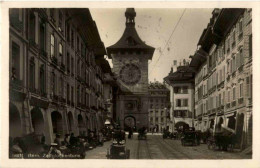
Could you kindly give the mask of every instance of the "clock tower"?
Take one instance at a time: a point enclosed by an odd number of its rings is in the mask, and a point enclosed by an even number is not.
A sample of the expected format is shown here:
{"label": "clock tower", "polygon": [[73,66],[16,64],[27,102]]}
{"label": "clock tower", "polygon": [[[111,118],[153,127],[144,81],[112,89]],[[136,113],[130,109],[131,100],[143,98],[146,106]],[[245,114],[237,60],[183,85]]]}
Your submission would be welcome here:
{"label": "clock tower", "polygon": [[120,125],[126,129],[130,127],[136,127],[137,129],[143,127],[143,126],[148,127],[148,73],[148,60],[151,60],[155,49],[152,47],[144,43],[140,38],[135,28],[135,21],[136,13],[134,8],[127,8],[125,13],[126,21],[126,26],[123,34],[121,38],[113,45],[107,48],[108,56],[111,60],[112,57],[113,68],[113,72],[116,76],[120,85],[120,90],[123,91],[119,93],[116,106],[117,115],[117,121],[120,121]]}

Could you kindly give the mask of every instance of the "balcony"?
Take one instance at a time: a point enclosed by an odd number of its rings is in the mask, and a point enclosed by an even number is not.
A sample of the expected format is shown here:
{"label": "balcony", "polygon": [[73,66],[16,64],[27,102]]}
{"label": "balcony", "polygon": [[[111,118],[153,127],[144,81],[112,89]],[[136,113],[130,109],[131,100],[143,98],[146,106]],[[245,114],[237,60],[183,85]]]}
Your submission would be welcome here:
{"label": "balcony", "polygon": [[19,18],[15,16],[10,16],[10,25],[15,28],[18,32],[22,32],[23,30],[23,22],[19,20]]}
{"label": "balcony", "polygon": [[233,107],[237,106],[236,105],[236,100],[234,100],[231,105]]}
{"label": "balcony", "polygon": [[238,99],[238,104],[243,104],[244,100],[244,98],[242,97]]}

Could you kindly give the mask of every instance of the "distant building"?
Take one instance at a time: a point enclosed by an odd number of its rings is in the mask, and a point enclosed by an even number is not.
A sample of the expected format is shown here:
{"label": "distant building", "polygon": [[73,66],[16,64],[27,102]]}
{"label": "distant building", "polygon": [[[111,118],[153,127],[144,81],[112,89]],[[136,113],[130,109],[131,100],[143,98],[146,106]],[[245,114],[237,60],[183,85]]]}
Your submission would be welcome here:
{"label": "distant building", "polygon": [[10,137],[19,137],[33,132],[38,136],[44,135],[48,144],[52,143],[57,133],[63,136],[67,133],[73,133],[76,135],[87,135],[89,130],[93,131],[101,129],[105,121],[103,114],[105,110],[104,101],[104,74],[109,73],[109,66],[104,67],[106,50],[99,36],[97,28],[88,9],[71,9],[37,8],[31,9],[29,8],[23,9],[14,8],[10,10],[10,102],[9,121]]}
{"label": "distant building", "polygon": [[203,131],[210,129],[215,133],[224,129],[228,130],[236,134],[237,147],[242,149],[252,145],[252,60],[252,9],[231,9],[215,9],[208,25],[204,30],[200,38],[198,45],[200,46],[192,58],[190,65],[192,67],[196,70],[195,81],[195,125],[196,129]]}
{"label": "distant building", "polygon": [[120,124],[122,128],[136,127],[138,129],[144,126],[148,128],[148,60],[151,60],[155,49],[153,47],[149,46],[142,41],[136,31],[135,26],[135,21],[136,13],[134,8],[127,8],[125,13],[126,21],[126,26],[123,34],[121,38],[114,45],[107,47],[108,57],[112,58],[113,66],[113,72],[118,80],[120,84],[120,92],[118,92],[116,103],[116,116],[118,124]]}
{"label": "distant building", "polygon": [[186,125],[189,125],[189,127],[193,127],[194,101],[194,77],[195,73],[193,69],[191,67],[187,66],[179,66],[176,72],[173,72],[173,68],[171,71],[164,79],[165,82],[170,91],[170,104],[171,102],[170,109],[170,120],[169,129],[171,132],[182,128]]}
{"label": "distant building", "polygon": [[167,120],[169,123],[169,111],[170,97],[169,99],[170,92],[166,87],[164,84],[157,82],[153,82],[148,85],[149,96],[149,105],[148,109],[149,113],[149,130],[152,131],[155,127],[157,132],[162,132],[164,128],[167,128]]}

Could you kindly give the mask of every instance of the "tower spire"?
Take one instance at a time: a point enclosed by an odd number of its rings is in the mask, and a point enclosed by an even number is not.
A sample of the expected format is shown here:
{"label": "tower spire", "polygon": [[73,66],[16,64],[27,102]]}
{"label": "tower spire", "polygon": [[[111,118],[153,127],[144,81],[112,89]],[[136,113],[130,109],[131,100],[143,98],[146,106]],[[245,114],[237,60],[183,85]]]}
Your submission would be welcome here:
{"label": "tower spire", "polygon": [[126,21],[126,27],[135,27],[135,21],[136,13],[134,8],[127,8],[125,13]]}

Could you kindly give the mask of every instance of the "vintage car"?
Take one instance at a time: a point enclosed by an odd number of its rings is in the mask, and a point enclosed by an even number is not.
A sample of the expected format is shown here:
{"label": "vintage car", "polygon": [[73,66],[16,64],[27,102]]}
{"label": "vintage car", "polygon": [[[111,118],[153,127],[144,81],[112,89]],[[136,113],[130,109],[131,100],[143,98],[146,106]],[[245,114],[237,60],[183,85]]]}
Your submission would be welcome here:
{"label": "vintage car", "polygon": [[195,146],[193,145],[197,145],[201,144],[199,142],[198,136],[196,131],[190,130],[185,130],[187,131],[183,132],[181,139],[181,142],[183,146],[186,146],[187,144],[191,145]]}
{"label": "vintage car", "polygon": [[113,141],[113,142],[110,146],[107,151],[107,159],[129,159],[130,157],[130,150],[126,148],[125,144],[125,140],[118,142],[117,141]]}

